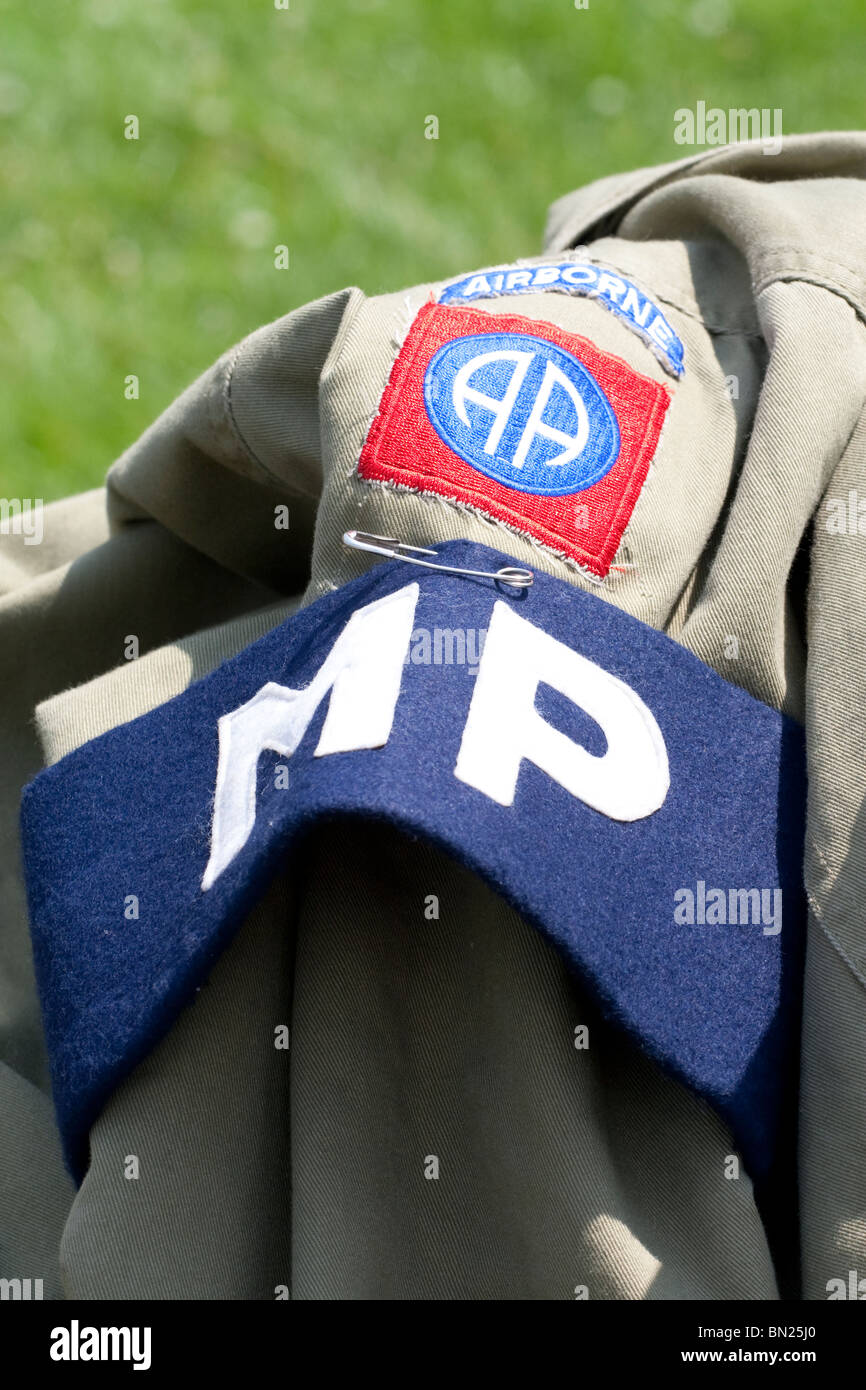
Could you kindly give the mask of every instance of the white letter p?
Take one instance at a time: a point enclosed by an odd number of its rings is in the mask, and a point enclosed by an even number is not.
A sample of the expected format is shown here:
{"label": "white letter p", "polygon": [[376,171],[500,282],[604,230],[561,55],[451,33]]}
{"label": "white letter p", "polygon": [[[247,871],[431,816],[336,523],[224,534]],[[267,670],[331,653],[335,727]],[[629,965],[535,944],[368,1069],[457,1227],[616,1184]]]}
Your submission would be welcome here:
{"label": "white letter p", "polygon": [[[455,769],[455,776],[506,807],[513,803],[522,760],[533,763],[572,794],[611,819],[626,822],[646,818],[662,806],[669,787],[669,765],[664,739],[653,714],[631,687],[513,612],[507,604],[499,600],[494,608]],[[534,706],[539,683],[550,685],[585,711],[600,725],[609,745],[602,756],[593,755],[544,720]]]}

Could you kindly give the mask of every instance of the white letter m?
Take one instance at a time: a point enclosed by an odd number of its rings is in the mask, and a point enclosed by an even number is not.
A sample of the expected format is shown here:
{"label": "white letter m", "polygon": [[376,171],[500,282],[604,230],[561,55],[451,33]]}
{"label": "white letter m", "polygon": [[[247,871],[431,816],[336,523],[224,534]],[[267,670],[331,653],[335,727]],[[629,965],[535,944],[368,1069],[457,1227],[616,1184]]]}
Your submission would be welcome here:
{"label": "white letter m", "polygon": [[324,697],[330,692],[329,706],[314,756],[385,746],[391,731],[419,593],[418,584],[411,584],[354,612],[311,683],[304,690],[296,690],[268,681],[249,701],[221,717],[218,724],[219,755],[211,836],[211,852],[200,887],[209,889],[247,842],[255,823],[257,763],[262,752],[270,749],[287,758],[295,752]]}

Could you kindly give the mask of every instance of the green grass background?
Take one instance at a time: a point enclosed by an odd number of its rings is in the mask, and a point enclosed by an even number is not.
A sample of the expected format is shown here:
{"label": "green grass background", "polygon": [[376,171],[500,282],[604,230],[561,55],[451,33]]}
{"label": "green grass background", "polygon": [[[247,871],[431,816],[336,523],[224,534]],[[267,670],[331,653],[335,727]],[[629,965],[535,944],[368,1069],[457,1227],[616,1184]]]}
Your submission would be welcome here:
{"label": "green grass background", "polygon": [[[538,251],[547,204],[569,189],[616,170],[670,160],[688,152],[673,143],[674,111],[683,105],[782,107],[784,132],[863,126],[864,0],[696,0],[592,0],[580,11],[571,0],[290,0],[286,11],[269,0],[59,0],[31,5],[0,0],[0,496],[55,498],[99,483],[112,460],[224,348],[263,322],[345,284],[357,284],[370,294]],[[290,269],[275,270],[273,247],[290,247]],[[124,117],[139,117],[140,140],[123,139]],[[140,399],[124,399],[124,377],[140,377]],[[439,119],[439,140],[424,139],[425,117]]]}

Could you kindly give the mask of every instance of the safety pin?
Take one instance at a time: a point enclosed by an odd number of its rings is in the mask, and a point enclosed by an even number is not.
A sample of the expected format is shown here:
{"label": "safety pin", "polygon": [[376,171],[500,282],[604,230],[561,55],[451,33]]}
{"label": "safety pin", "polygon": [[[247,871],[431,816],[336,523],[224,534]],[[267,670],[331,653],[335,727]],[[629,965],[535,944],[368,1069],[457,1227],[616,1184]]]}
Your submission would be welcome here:
{"label": "safety pin", "polygon": [[453,574],[494,580],[517,589],[526,589],[534,583],[532,571],[515,567],[505,567],[496,572],[478,571],[434,563],[414,557],[418,555],[437,555],[436,550],[404,544],[395,538],[378,536],[350,529],[343,536],[343,542],[348,547],[388,557],[430,569]]}

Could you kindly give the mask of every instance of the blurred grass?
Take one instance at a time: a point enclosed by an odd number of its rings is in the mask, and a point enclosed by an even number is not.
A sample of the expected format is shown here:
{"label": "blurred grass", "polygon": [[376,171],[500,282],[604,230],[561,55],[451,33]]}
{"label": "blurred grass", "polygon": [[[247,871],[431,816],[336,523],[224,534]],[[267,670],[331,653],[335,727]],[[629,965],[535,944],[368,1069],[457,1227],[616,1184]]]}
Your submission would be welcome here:
{"label": "blurred grass", "polygon": [[[695,105],[782,107],[784,132],[861,127],[865,19],[861,0],[823,6],[801,0],[591,0],[585,11],[566,0],[294,0],[284,11],[271,0],[87,0],[29,7],[0,0],[0,496],[55,497],[99,483],[112,459],[224,348],[258,325],[347,283],[373,293],[538,251],[547,204],[569,189],[614,171],[677,158],[688,152],[673,142],[674,110]],[[275,270],[273,249],[280,242],[290,247],[290,269]],[[141,122],[138,142],[124,139],[124,118],[133,113]],[[140,377],[140,399],[125,400],[124,378]],[[428,115],[439,117],[439,140],[423,138]]]}

